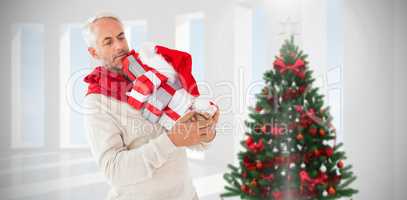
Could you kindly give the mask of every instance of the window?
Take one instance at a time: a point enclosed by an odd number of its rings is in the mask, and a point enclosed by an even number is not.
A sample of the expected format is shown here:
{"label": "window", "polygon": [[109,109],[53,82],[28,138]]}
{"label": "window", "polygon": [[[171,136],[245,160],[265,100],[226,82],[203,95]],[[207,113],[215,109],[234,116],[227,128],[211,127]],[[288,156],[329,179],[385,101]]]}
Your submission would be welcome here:
{"label": "window", "polygon": [[[204,14],[200,12],[195,13],[191,13],[177,16],[176,20],[176,24],[175,45],[177,49],[188,52],[191,54],[193,60],[192,65],[192,72],[197,82],[198,86],[201,90],[204,85],[205,75],[205,65],[204,61],[205,57],[205,46],[204,48],[205,41],[204,18]],[[195,159],[203,160],[205,156],[204,152],[194,151],[187,149],[187,154],[188,158]]]}
{"label": "window", "polygon": [[192,70],[197,82],[202,82],[205,78],[205,61],[204,63],[205,55],[205,45],[205,39],[204,20],[204,16],[202,12],[181,15],[176,18],[176,38],[175,43],[176,49],[182,50],[190,53],[193,59],[193,65]]}
{"label": "window", "polygon": [[252,27],[251,25],[252,33],[252,39],[251,37],[252,45],[252,65],[250,86],[249,95],[250,99],[249,100],[248,105],[255,105],[256,101],[255,94],[259,94],[265,83],[263,79],[263,75],[267,70],[271,69],[271,62],[270,57],[274,58],[267,50],[269,42],[269,32],[267,22],[266,10],[263,6],[258,6],[253,9],[252,22]]}
{"label": "window", "polygon": [[44,145],[44,59],[44,26],[41,24],[17,24],[12,27],[13,38],[12,43],[12,108],[12,148],[31,147],[40,147]]}
{"label": "window", "polygon": [[81,106],[87,89],[85,84],[82,81],[83,77],[91,71],[92,67],[91,59],[87,51],[87,46],[83,38],[81,26],[80,24],[67,24],[62,26],[62,33],[60,49],[61,57],[60,82],[60,98],[61,102],[60,106],[61,116],[60,118],[61,148],[70,148],[87,147],[87,143]]}
{"label": "window", "polygon": [[129,48],[131,49],[135,49],[136,51],[140,49],[140,45],[144,42],[147,41],[147,25],[146,21],[126,21],[124,22],[125,26],[125,30],[126,38],[129,44]]}
{"label": "window", "polygon": [[328,93],[327,97],[330,108],[330,113],[333,118],[333,122],[332,122],[336,129],[337,133],[337,143],[342,142],[343,140],[342,124],[343,112],[343,97],[342,87],[343,52],[343,35],[342,12],[342,6],[341,0],[332,0],[327,2],[327,61],[328,65],[327,70],[327,85]]}

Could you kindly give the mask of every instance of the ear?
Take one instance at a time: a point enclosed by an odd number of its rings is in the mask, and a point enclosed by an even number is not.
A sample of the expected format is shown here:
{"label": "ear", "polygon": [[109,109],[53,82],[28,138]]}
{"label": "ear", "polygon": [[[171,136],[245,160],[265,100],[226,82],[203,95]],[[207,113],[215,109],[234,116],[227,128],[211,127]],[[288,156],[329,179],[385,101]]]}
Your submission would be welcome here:
{"label": "ear", "polygon": [[95,48],[93,47],[88,47],[88,49],[87,49],[89,53],[92,57],[93,58],[95,59],[99,59],[99,57],[97,53]]}

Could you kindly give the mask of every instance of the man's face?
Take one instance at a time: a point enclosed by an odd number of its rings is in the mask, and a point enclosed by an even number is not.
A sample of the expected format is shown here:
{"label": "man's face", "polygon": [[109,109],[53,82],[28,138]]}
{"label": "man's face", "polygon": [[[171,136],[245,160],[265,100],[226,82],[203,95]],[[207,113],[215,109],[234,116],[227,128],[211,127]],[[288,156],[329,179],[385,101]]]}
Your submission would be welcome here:
{"label": "man's face", "polygon": [[97,20],[91,25],[95,38],[95,42],[94,47],[89,47],[88,50],[92,57],[98,60],[102,61],[103,65],[109,68],[113,67],[121,69],[121,60],[129,51],[129,49],[122,25],[121,23],[111,18],[102,18]]}

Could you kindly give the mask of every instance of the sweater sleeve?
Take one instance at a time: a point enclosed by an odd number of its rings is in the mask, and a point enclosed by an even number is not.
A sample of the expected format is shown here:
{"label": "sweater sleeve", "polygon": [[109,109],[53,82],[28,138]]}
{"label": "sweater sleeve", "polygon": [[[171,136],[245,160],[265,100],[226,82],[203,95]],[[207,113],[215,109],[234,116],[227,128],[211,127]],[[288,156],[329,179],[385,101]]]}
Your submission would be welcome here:
{"label": "sweater sleeve", "polygon": [[210,148],[212,142],[207,143],[205,142],[201,142],[198,144],[192,145],[187,147],[188,149],[196,151],[204,151],[208,149],[209,149],[209,146]]}
{"label": "sweater sleeve", "polygon": [[85,114],[85,125],[92,153],[97,160],[98,166],[112,186],[124,186],[130,184],[134,184],[151,178],[154,171],[163,165],[167,160],[169,155],[177,148],[171,141],[165,131],[157,137],[151,140],[147,143],[135,149],[128,150],[123,141],[122,137],[122,133],[112,117],[108,112],[99,111],[92,114]]}

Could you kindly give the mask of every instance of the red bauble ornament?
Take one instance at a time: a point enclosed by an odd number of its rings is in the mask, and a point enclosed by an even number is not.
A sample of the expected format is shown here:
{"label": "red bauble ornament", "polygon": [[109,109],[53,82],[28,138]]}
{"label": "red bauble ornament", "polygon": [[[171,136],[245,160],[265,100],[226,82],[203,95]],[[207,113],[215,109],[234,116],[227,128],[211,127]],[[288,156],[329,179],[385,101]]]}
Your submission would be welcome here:
{"label": "red bauble ornament", "polygon": [[258,151],[262,151],[264,148],[263,140],[261,139],[260,139],[257,144],[257,147],[256,147]]}
{"label": "red bauble ornament", "polygon": [[260,110],[264,109],[260,106],[256,106],[255,111],[258,113],[262,111]]}
{"label": "red bauble ornament", "polygon": [[339,175],[335,175],[332,179],[332,184],[335,185],[339,184],[340,180],[341,180],[341,176]]}
{"label": "red bauble ornament", "polygon": [[298,90],[300,94],[303,94],[306,90],[307,87],[303,85],[299,87],[299,90]]}
{"label": "red bauble ornament", "polygon": [[320,136],[323,137],[326,135],[326,134],[325,130],[321,129],[319,131]]}
{"label": "red bauble ornament", "polygon": [[319,157],[321,153],[318,149],[315,149],[313,152],[313,153],[315,157]]}
{"label": "red bauble ornament", "polygon": [[243,177],[241,178],[247,178],[247,172],[243,172],[241,176]]}
{"label": "red bauble ornament", "polygon": [[303,111],[303,107],[300,105],[296,105],[294,106],[296,111],[297,112],[299,113]]}
{"label": "red bauble ornament", "polygon": [[248,147],[252,145],[254,143],[253,138],[249,136],[246,140],[246,144]]}
{"label": "red bauble ornament", "polygon": [[326,155],[329,157],[331,157],[332,156],[334,152],[332,148],[331,147],[327,147],[325,150]]}
{"label": "red bauble ornament", "polygon": [[341,159],[337,164],[337,167],[341,169],[344,167],[344,163]]}
{"label": "red bauble ornament", "polygon": [[317,132],[317,128],[310,128],[309,131],[312,136],[316,136]]}
{"label": "red bauble ornament", "polygon": [[253,187],[257,187],[257,183],[256,179],[253,179],[251,183],[251,184]]}
{"label": "red bauble ornament", "polygon": [[328,191],[327,191],[330,196],[331,194],[331,196],[336,194],[336,191],[334,187],[330,186],[328,189]]}
{"label": "red bauble ornament", "polygon": [[258,169],[262,169],[263,168],[263,164],[262,161],[258,160],[256,162],[256,168]]}
{"label": "red bauble ornament", "polygon": [[256,131],[254,132],[258,132],[257,133],[261,131],[261,129],[257,124],[254,129]]}
{"label": "red bauble ornament", "polygon": [[294,98],[295,98],[296,94],[297,94],[297,90],[290,88],[288,88],[283,94],[282,96],[284,100],[288,100]]}
{"label": "red bauble ornament", "polygon": [[249,191],[249,187],[246,185],[244,184],[240,186],[241,191],[245,193],[248,193]]}
{"label": "red bauble ornament", "polygon": [[296,138],[298,141],[302,141],[304,138],[302,134],[303,133],[299,133],[296,137]]}

